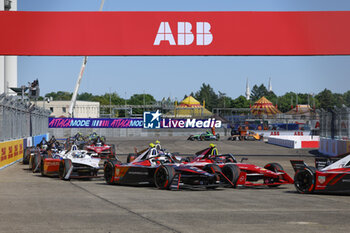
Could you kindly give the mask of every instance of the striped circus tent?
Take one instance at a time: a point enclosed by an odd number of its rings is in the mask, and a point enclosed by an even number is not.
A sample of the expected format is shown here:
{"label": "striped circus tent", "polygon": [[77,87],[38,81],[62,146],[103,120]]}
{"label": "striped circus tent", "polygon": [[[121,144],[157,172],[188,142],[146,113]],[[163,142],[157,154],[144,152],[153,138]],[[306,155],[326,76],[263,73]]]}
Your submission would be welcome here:
{"label": "striped circus tent", "polygon": [[251,111],[253,115],[273,115],[281,113],[269,100],[264,97],[263,97],[254,103],[255,104],[251,107]]}
{"label": "striped circus tent", "polygon": [[181,101],[179,105],[178,106],[175,102],[175,109],[165,114],[166,116],[170,117],[209,117],[213,115],[210,111],[205,108],[205,104],[203,101],[203,105],[197,100],[193,97],[192,96],[188,96],[188,97]]}

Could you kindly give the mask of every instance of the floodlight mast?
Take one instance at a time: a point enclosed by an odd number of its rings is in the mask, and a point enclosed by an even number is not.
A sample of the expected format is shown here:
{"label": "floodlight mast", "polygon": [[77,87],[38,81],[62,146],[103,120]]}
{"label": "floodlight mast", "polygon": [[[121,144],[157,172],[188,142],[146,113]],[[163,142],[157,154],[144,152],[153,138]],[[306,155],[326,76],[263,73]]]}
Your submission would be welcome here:
{"label": "floodlight mast", "polygon": [[[88,56],[84,56],[83,62],[81,68],[77,81],[75,87],[72,97],[71,102],[68,113],[70,118],[75,116],[73,114],[76,102],[77,95],[80,85],[81,80],[87,63]],[[104,3],[105,0],[101,0],[101,4],[99,10],[100,11],[104,10],[103,9]]]}

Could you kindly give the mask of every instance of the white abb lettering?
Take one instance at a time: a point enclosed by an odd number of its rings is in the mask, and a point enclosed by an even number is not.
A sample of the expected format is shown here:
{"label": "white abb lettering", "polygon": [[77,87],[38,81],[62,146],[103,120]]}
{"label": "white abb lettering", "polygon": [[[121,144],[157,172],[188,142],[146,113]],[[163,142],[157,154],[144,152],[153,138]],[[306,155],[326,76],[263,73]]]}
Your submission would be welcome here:
{"label": "white abb lettering", "polygon": [[[213,40],[213,36],[210,31],[211,25],[207,22],[196,22],[196,45],[207,45],[211,44]],[[194,35],[191,30],[192,30],[192,24],[188,22],[178,22],[177,39],[177,45],[191,45],[194,40]],[[161,22],[153,45],[159,45],[163,41],[167,41],[171,45],[176,45],[176,43],[172,32],[170,26],[168,22]]]}

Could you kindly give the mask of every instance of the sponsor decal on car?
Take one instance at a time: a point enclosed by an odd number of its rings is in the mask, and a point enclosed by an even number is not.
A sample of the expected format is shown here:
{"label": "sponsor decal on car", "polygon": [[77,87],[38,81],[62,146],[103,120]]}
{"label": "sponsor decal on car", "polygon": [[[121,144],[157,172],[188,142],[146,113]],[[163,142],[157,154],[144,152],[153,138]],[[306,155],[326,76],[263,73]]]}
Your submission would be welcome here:
{"label": "sponsor decal on car", "polygon": [[324,176],[318,176],[318,181],[321,185],[322,184],[326,181],[326,177]]}

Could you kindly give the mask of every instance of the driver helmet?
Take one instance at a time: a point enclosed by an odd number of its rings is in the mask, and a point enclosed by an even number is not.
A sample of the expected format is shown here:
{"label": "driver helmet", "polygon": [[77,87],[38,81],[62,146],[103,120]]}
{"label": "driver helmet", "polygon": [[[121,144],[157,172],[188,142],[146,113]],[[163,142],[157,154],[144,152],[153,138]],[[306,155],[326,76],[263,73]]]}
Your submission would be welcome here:
{"label": "driver helmet", "polygon": [[161,150],[162,148],[160,144],[160,141],[158,140],[156,140],[155,144],[156,142],[156,148],[157,150]]}
{"label": "driver helmet", "polygon": [[211,151],[211,155],[218,155],[218,148],[217,150],[216,145],[211,143],[210,146],[212,148]]}

